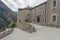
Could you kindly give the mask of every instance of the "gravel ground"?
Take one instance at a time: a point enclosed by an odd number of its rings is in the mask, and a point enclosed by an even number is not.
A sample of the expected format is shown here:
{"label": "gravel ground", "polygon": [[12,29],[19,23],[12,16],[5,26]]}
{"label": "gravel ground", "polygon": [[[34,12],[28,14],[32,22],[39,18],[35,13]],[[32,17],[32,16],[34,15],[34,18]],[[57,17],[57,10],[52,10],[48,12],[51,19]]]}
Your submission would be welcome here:
{"label": "gravel ground", "polygon": [[31,25],[34,25],[35,29],[36,27],[36,32],[32,33],[25,32],[17,28],[14,28],[14,32],[13,30],[12,34],[8,35],[8,36],[1,39],[0,40],[60,40],[60,28],[56,28],[43,26],[33,24]]}

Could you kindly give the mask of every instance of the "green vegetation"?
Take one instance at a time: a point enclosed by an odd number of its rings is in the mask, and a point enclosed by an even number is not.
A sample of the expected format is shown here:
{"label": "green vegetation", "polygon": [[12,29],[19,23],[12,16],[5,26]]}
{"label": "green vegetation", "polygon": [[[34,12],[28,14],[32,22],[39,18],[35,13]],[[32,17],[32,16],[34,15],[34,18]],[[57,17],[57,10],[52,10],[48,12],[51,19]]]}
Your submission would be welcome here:
{"label": "green vegetation", "polygon": [[16,25],[14,21],[11,21],[8,26],[11,28],[12,28]]}

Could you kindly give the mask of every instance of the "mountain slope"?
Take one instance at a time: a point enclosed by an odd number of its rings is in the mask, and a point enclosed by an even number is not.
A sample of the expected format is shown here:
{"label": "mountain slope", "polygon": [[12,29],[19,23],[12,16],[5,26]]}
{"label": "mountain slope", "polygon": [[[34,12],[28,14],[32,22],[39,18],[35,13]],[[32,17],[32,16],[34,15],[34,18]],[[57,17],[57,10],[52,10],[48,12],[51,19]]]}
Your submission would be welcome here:
{"label": "mountain slope", "polygon": [[[9,21],[13,21],[16,22],[17,19],[17,13],[14,12],[9,9],[2,1],[0,1],[0,19],[1,21],[0,21],[0,23],[6,23],[7,24]],[[1,20],[1,19],[3,19]],[[3,20],[3,21],[2,21]]]}

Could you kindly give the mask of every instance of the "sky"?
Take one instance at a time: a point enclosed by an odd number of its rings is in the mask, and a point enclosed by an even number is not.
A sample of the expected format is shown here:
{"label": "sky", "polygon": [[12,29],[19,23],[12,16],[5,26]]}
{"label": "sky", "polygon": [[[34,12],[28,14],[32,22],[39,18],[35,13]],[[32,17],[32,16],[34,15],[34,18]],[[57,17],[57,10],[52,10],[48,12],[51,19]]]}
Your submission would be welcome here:
{"label": "sky", "polygon": [[33,7],[38,5],[42,3],[48,1],[46,0],[0,0],[3,2],[13,11],[17,12],[18,10],[18,8],[24,8],[28,6]]}

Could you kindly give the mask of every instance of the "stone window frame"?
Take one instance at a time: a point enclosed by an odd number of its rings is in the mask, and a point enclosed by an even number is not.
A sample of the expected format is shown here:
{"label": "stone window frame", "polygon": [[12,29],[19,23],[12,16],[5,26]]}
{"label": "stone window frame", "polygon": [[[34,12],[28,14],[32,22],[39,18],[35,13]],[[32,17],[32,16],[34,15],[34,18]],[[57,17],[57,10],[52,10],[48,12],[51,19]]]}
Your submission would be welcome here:
{"label": "stone window frame", "polygon": [[[51,15],[51,22],[53,23],[57,23],[57,14],[55,13]],[[54,14],[56,17],[56,21],[54,22],[52,21],[53,19]]]}
{"label": "stone window frame", "polygon": [[[52,0],[51,3],[51,8],[53,9],[57,7],[57,0]],[[56,6],[54,8],[53,5],[53,1],[56,1]]]}

